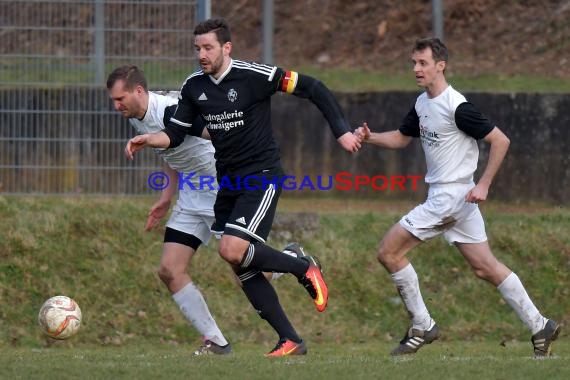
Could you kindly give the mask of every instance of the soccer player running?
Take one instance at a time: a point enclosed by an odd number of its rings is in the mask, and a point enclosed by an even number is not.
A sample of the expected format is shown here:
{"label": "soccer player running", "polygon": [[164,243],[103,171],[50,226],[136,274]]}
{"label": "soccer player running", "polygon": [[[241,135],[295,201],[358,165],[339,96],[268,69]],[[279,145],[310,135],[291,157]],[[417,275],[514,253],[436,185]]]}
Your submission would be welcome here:
{"label": "soccer player running", "polygon": [[[156,153],[164,159],[165,171],[169,179],[169,184],[162,192],[157,202],[151,207],[145,227],[147,231],[155,228],[169,210],[172,197],[178,189],[178,171],[186,177],[191,173],[195,173],[190,180],[197,190],[193,190],[190,186],[185,186],[180,189],[178,199],[166,226],[162,256],[158,272],[159,277],[166,286],[185,317],[203,336],[203,343],[194,353],[195,355],[214,354],[230,354],[232,349],[211,314],[202,294],[192,281],[187,271],[191,260],[200,245],[207,244],[211,236],[210,226],[214,219],[213,206],[216,198],[217,190],[199,188],[198,180],[201,175],[215,178],[215,170],[214,149],[210,141],[187,135],[178,147],[169,149],[156,149]],[[139,134],[163,131],[165,122],[174,112],[178,99],[148,91],[147,81],[142,70],[135,66],[121,66],[109,74],[107,81],[108,93],[113,102],[114,108],[125,117]]]}
{"label": "soccer player running", "polygon": [[[391,275],[411,319],[411,327],[399,344],[390,354],[395,355],[413,354],[426,344],[431,343],[439,337],[439,328],[428,312],[420,291],[418,277],[406,254],[421,243],[442,234],[450,244],[454,244],[470,265],[476,276],[493,284],[531,332],[535,356],[540,357],[550,355],[551,345],[560,332],[560,325],[553,320],[543,317],[529,297],[518,276],[497,259],[493,254],[488,243],[483,219],[477,204],[486,200],[489,188],[507,152],[510,142],[500,129],[488,121],[466,98],[447,83],[445,76],[448,54],[446,46],[437,38],[418,39],[412,50],[413,69],[418,86],[425,88],[425,92],[419,96],[398,130],[380,133],[371,133],[366,123],[356,131],[366,142],[390,149],[398,149],[406,147],[414,137],[419,137],[426,157],[427,169],[425,180],[429,185],[427,200],[413,209],[387,232],[380,243],[378,251],[378,259]],[[472,181],[478,162],[478,146],[476,142],[481,139],[491,145],[487,164],[477,184]]]}
{"label": "soccer player running", "polygon": [[[177,146],[187,134],[198,136],[209,133],[216,151],[216,165],[220,187],[214,208],[216,219],[212,227],[214,233],[222,234],[219,249],[220,256],[231,264],[242,283],[242,288],[253,307],[279,335],[278,345],[265,356],[301,355],[307,352],[306,345],[288,319],[280,304],[275,290],[262,274],[261,271],[292,273],[307,290],[314,301],[316,309],[321,312],[327,308],[328,289],[316,260],[311,256],[299,258],[285,255],[265,244],[272,225],[278,199],[281,193],[280,178],[284,173],[281,167],[278,147],[273,135],[270,118],[271,96],[278,91],[309,99],[322,111],[340,145],[348,152],[356,152],[360,147],[360,139],[353,135],[339,105],[329,90],[317,79],[273,66],[231,59],[232,45],[229,25],[222,19],[211,19],[198,24],[194,30],[195,44],[201,69],[188,77],[182,88],[178,107],[163,132],[156,134],[144,134],[130,140],[125,149],[126,156],[132,159],[135,152],[147,146],[164,148]],[[200,114],[206,122],[206,128],[193,122]]]}

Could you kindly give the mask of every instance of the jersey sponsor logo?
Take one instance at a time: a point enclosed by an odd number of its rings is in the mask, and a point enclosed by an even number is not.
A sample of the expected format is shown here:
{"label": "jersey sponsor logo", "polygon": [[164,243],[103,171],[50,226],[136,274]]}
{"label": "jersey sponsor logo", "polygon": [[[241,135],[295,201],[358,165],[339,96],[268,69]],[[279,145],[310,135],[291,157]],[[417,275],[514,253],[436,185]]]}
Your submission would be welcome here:
{"label": "jersey sponsor logo", "polygon": [[235,102],[237,100],[238,94],[236,90],[232,88],[232,89],[229,90],[227,95],[230,102]]}
{"label": "jersey sponsor logo", "polygon": [[297,83],[298,77],[298,73],[294,71],[286,71],[285,75],[282,80],[281,87],[281,91],[291,94],[294,92]]}
{"label": "jersey sponsor logo", "polygon": [[206,97],[205,93],[202,93],[198,98],[199,101],[204,101],[208,100],[207,95]]}
{"label": "jersey sponsor logo", "polygon": [[211,114],[203,115],[204,119],[209,123],[205,125],[207,129],[216,130],[221,130],[228,131],[233,128],[244,125],[244,115],[243,111],[236,110],[233,112],[224,112],[220,114]]}
{"label": "jersey sponsor logo", "polygon": [[426,127],[420,123],[420,138],[423,144],[428,147],[439,147],[440,145],[440,137],[437,132],[431,131]]}

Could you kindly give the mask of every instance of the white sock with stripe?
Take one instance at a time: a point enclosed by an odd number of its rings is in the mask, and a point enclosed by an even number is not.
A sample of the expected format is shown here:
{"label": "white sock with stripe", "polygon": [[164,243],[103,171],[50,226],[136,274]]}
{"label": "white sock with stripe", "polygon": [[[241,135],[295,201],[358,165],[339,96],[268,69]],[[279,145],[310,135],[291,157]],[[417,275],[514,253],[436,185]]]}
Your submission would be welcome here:
{"label": "white sock with stripe", "polygon": [[412,328],[420,330],[428,330],[432,327],[434,323],[429,313],[421,295],[417,274],[410,262],[406,267],[392,274],[391,273],[392,278],[403,301],[412,319]]}
{"label": "white sock with stripe", "polygon": [[208,308],[203,296],[196,286],[191,282],[171,296],[178,305],[181,311],[185,317],[200,333],[203,337],[221,346],[227,345],[228,343],[218,327]]}
{"label": "white sock with stripe", "polygon": [[522,283],[517,275],[513,271],[497,288],[500,292],[505,300],[511,307],[531,332],[533,335],[543,329],[546,324],[547,319],[542,316],[528,295]]}

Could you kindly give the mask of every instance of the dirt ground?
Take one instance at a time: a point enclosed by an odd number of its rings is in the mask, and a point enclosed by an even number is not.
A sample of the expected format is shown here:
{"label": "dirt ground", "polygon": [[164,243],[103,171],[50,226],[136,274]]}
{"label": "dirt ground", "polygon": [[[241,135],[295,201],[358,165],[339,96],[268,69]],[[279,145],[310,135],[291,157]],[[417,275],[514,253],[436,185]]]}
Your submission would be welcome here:
{"label": "dirt ground", "polygon": [[[274,64],[293,68],[305,65],[312,65],[398,72],[409,70],[409,52],[415,39],[432,34],[431,0],[293,0],[274,0],[275,13]],[[530,74],[561,77],[570,75],[570,0],[444,0],[444,40],[451,52],[449,70],[463,75],[500,74]],[[256,0],[212,0],[212,16],[224,16],[232,27],[235,57],[250,60],[259,60],[261,56],[261,41],[262,1]]]}

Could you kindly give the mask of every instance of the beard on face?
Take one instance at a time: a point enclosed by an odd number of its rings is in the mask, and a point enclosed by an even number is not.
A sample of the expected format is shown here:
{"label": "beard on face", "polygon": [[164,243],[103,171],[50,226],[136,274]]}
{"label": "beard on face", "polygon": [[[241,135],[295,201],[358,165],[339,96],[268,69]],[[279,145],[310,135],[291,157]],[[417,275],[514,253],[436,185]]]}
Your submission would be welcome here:
{"label": "beard on face", "polygon": [[223,64],[223,57],[224,56],[220,55],[213,61],[207,60],[209,61],[204,61],[200,62],[200,64],[204,73],[209,75],[213,75],[218,74]]}

